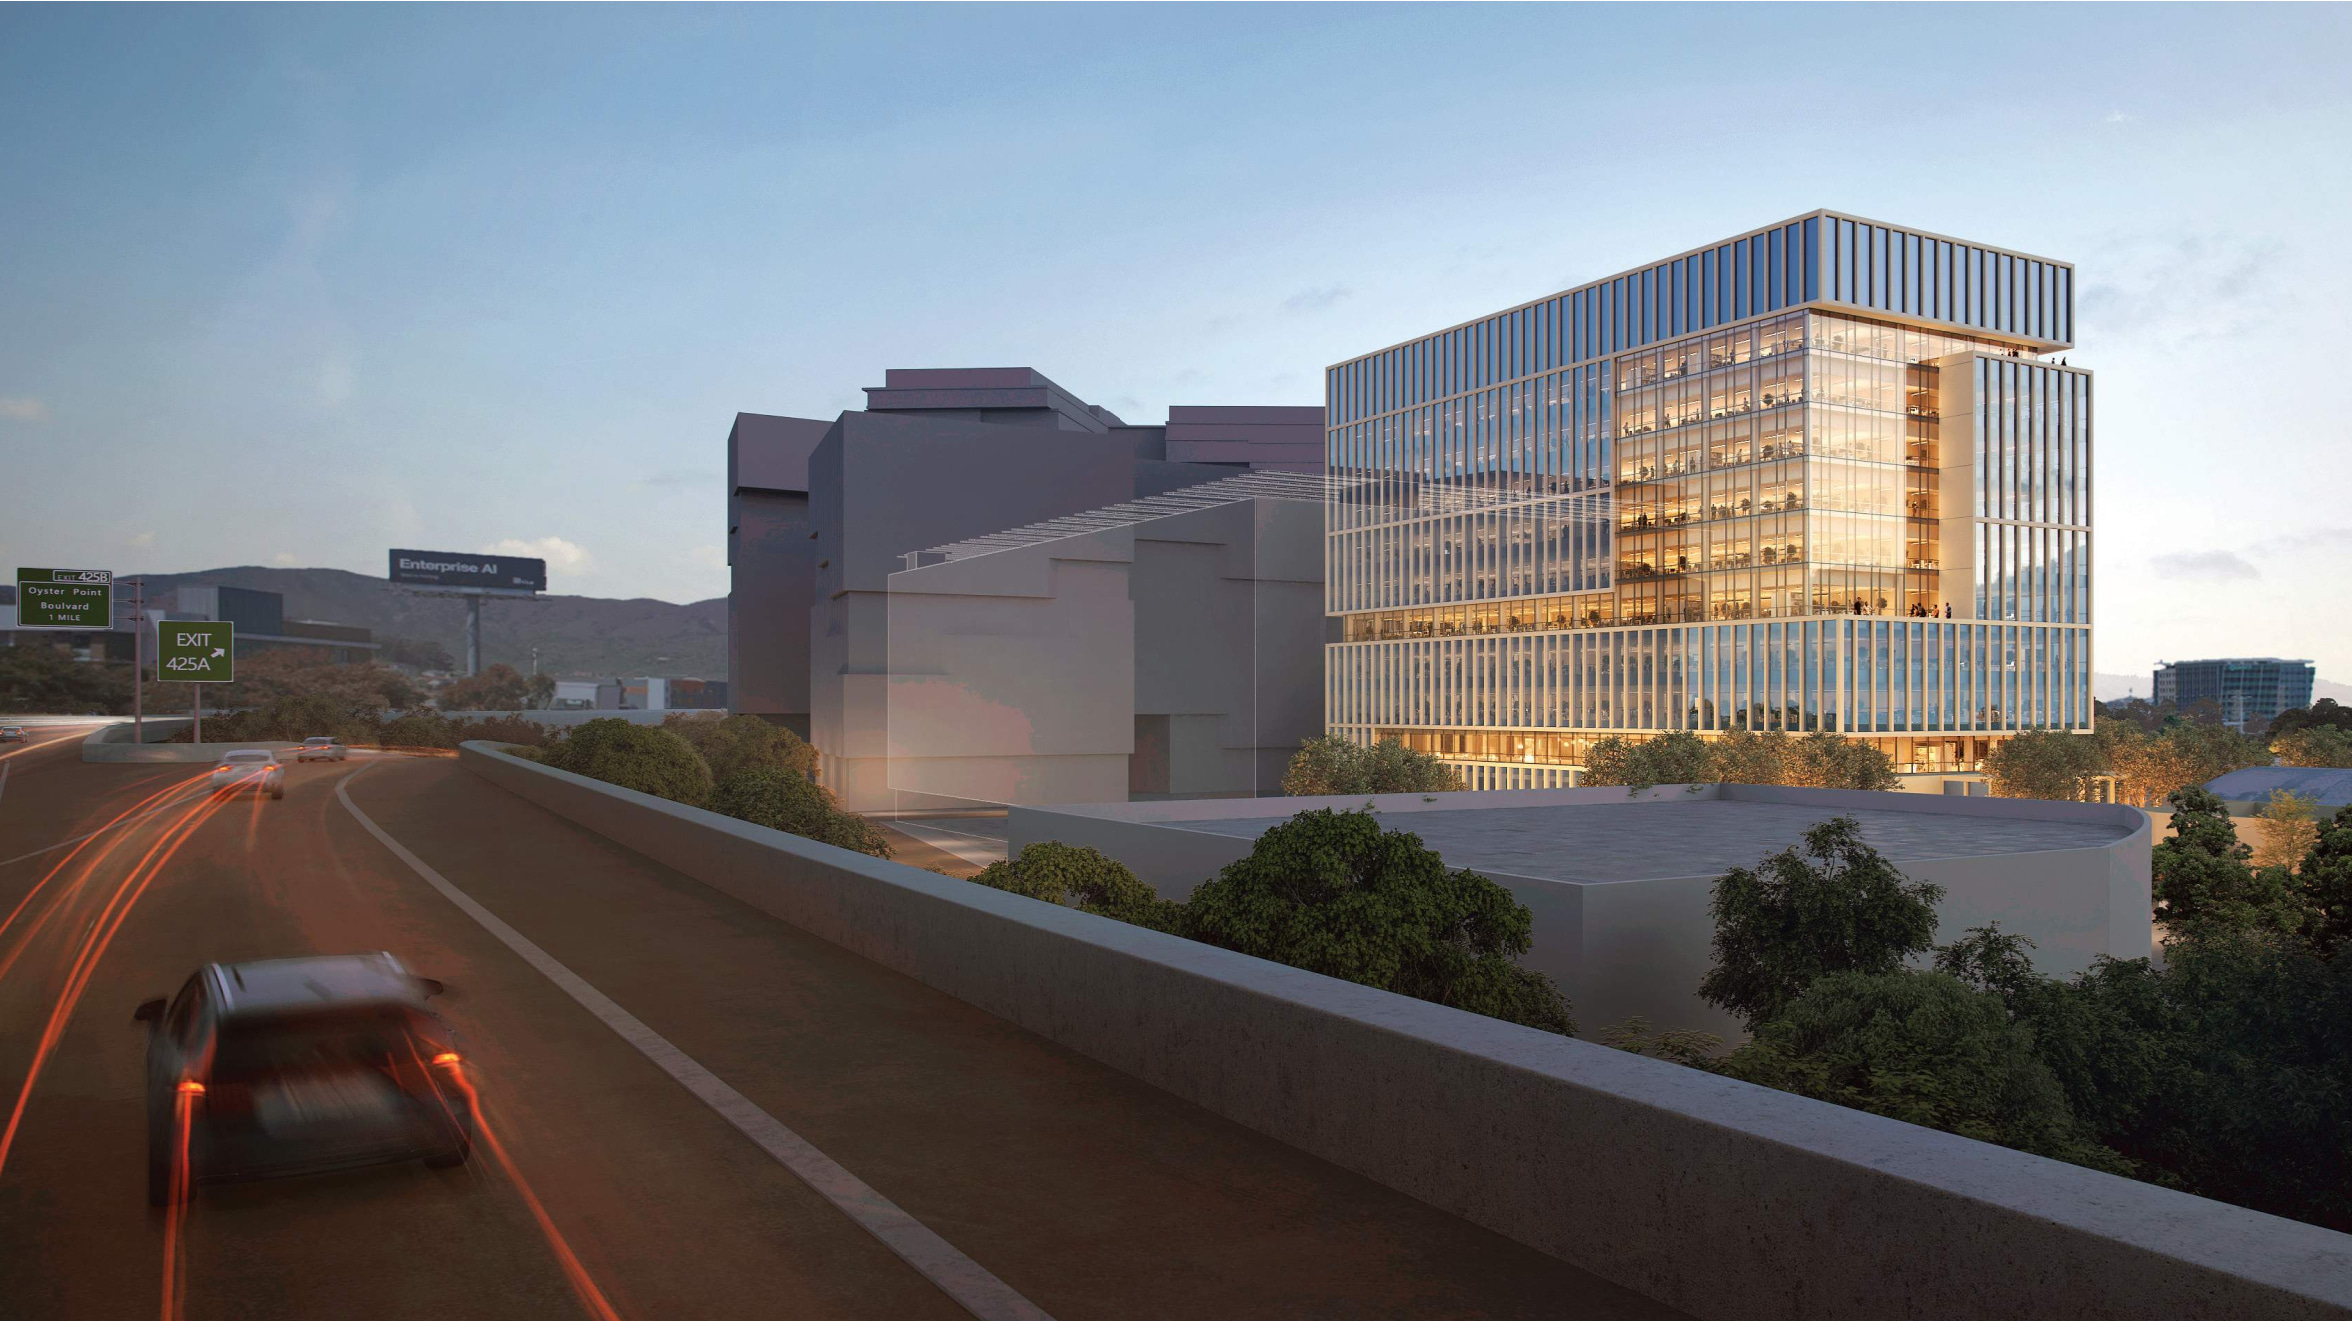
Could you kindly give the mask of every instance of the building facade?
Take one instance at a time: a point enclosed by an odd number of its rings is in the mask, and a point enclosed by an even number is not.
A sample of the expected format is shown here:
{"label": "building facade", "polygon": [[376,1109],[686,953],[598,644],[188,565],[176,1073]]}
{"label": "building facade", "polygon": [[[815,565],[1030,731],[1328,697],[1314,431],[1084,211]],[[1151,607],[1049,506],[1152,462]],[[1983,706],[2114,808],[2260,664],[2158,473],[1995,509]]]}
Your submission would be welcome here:
{"label": "building facade", "polygon": [[2169,703],[2182,710],[2199,701],[2210,700],[2220,707],[2223,721],[2242,732],[2264,734],[2280,713],[2311,705],[2316,671],[2311,661],[2270,658],[2233,658],[2174,662],[2159,665],[2153,672],[2153,701],[2158,705]]}
{"label": "building facade", "polygon": [[1393,736],[1462,768],[1475,788],[1569,785],[1593,740],[1681,731],[1830,731],[1877,743],[1905,773],[1974,769],[1992,741],[2027,728],[2091,728],[2091,374],[2054,356],[2073,340],[2071,265],[1822,210],[1350,360],[1327,370],[1326,456],[1337,494],[1326,508],[1327,726],[1362,742]]}

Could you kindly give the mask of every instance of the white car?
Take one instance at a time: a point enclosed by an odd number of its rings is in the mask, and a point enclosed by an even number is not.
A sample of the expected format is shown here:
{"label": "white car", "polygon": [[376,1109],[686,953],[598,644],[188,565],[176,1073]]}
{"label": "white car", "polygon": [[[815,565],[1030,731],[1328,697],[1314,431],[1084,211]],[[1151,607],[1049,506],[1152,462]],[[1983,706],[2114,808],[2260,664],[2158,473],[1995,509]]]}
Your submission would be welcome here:
{"label": "white car", "polygon": [[340,762],[347,759],[348,746],[331,737],[311,737],[305,739],[296,753],[296,761],[328,760]]}
{"label": "white car", "polygon": [[282,799],[285,793],[283,767],[267,749],[235,749],[225,753],[210,774],[209,787],[216,791],[234,792],[246,789],[267,793],[273,799]]}

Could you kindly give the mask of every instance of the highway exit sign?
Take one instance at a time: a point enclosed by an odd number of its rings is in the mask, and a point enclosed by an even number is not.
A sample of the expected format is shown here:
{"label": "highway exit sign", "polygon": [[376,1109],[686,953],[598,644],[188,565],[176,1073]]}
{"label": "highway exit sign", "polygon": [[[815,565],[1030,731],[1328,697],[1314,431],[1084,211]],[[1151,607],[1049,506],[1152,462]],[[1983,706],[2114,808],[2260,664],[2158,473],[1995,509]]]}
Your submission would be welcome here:
{"label": "highway exit sign", "polygon": [[225,683],[234,682],[233,624],[227,621],[187,621],[165,620],[158,623],[157,678],[163,681]]}
{"label": "highway exit sign", "polygon": [[28,629],[108,630],[113,624],[111,571],[19,567],[16,572],[17,627]]}

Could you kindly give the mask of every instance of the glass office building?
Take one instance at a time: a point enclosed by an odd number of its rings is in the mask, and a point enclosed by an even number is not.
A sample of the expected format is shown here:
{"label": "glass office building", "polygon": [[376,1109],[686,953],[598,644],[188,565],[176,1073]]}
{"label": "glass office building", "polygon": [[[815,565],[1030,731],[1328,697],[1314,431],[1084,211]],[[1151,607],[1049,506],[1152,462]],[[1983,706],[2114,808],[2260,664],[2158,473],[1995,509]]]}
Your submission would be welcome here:
{"label": "glass office building", "polygon": [[2184,710],[2196,702],[2209,700],[2217,704],[2224,722],[2246,733],[2263,734],[2279,714],[2311,705],[2316,673],[2311,661],[2273,658],[2232,658],[2161,663],[2153,672],[2152,701],[2158,705],[2169,703]]}
{"label": "glass office building", "polygon": [[1327,370],[1327,463],[1340,491],[1327,507],[1326,610],[1336,621],[1326,669],[1328,727],[1363,742],[1392,736],[1461,767],[1475,788],[1567,785],[1593,739],[1680,731],[1830,731],[1878,743],[1904,772],[1975,769],[1992,740],[2025,729],[2091,727],[2090,374],[2057,358],[2071,346],[2074,283],[2070,264],[1821,211],[1353,359]]}

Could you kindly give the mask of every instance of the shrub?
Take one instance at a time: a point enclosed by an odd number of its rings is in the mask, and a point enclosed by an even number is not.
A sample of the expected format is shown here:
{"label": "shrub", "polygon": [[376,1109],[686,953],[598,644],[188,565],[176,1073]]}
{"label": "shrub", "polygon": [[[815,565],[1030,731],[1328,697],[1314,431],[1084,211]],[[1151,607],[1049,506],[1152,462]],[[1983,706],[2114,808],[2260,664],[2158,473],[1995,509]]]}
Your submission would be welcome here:
{"label": "shrub", "polygon": [[1756,1030],[1755,1038],[1722,1062],[1721,1070],[1733,1077],[1949,1132],[2118,1173],[2128,1172],[2128,1163],[2083,1133],[2067,1105],[2064,1090],[2036,1053],[2033,1031],[2013,1021],[1999,995],[1981,992],[1944,973],[1898,969],[1879,972],[1839,971],[1821,977]]}
{"label": "shrub", "polygon": [[1532,915],[1508,890],[1467,870],[1449,871],[1439,856],[1408,831],[1384,831],[1371,813],[1324,810],[1304,812],[1264,832],[1251,852],[1199,887],[1185,907],[1183,930],[1195,939],[1277,962],[1554,1032],[1574,1034],[1570,1005],[1549,978],[1516,964],[1531,944]]}
{"label": "shrub", "polygon": [[1801,844],[1764,859],[1756,869],[1734,868],[1717,882],[1710,907],[1715,921],[1714,964],[1699,987],[1703,999],[1741,1017],[1753,1031],[1783,1010],[1820,977],[1837,972],[1888,973],[1931,946],[1937,922],[1935,907],[1945,893],[1938,885],[1912,882],[1862,839],[1857,821],[1842,816],[1810,828]]}
{"label": "shrub", "polygon": [[817,751],[789,730],[750,714],[726,715],[675,713],[665,717],[662,727],[682,737],[701,755],[716,779],[723,780],[743,769],[762,767],[816,779]]}
{"label": "shrub", "polygon": [[1294,796],[1350,796],[1389,793],[1427,793],[1461,791],[1467,787],[1460,774],[1430,754],[1409,750],[1398,740],[1388,738],[1368,748],[1338,735],[1307,739],[1291,760],[1282,783],[1283,793]]}
{"label": "shrub", "polygon": [[983,885],[1153,929],[1178,931],[1183,905],[1162,899],[1152,887],[1135,877],[1128,867],[1092,848],[1049,841],[1027,845],[1016,858],[994,863],[970,879]]}
{"label": "shrub", "polygon": [[546,765],[681,803],[699,806],[709,797],[714,784],[708,767],[685,740],[667,729],[632,724],[620,718],[598,718],[574,727],[565,738],[542,749],[540,760]]}
{"label": "shrub", "polygon": [[881,830],[861,816],[841,810],[831,793],[802,774],[763,766],[749,766],[736,770],[716,783],[707,803],[709,809],[753,824],[794,834],[823,843],[885,859],[893,853]]}
{"label": "shrub", "polygon": [[1793,786],[1868,791],[1893,791],[1898,783],[1891,760],[1878,746],[1825,731],[1816,731],[1794,741],[1785,782]]}
{"label": "shrub", "polygon": [[1678,731],[1640,742],[1611,735],[1595,742],[1588,751],[1582,785],[1597,787],[1625,786],[1636,792],[1660,784],[1699,784],[1717,780],[1713,750],[1694,732]]}

